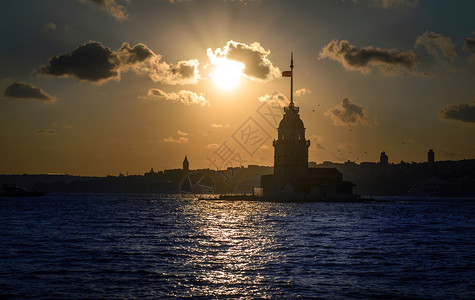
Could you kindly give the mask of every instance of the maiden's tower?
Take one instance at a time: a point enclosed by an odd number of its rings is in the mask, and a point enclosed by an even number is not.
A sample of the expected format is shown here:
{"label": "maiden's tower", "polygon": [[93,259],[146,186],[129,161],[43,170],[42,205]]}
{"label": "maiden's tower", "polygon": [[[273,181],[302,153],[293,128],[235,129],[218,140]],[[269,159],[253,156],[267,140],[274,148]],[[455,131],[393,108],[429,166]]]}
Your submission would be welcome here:
{"label": "maiden's tower", "polygon": [[293,96],[293,79],[294,73],[293,54],[291,58],[290,71],[283,71],[282,77],[291,77],[291,93],[289,106],[284,108],[284,114],[278,128],[278,133],[277,140],[273,140],[274,154],[274,174],[270,175],[265,175],[261,177],[261,186],[263,189],[263,195],[266,200],[279,201],[315,201],[328,200],[342,198],[353,198],[352,189],[354,184],[350,182],[342,180],[342,174],[335,168],[308,168],[308,150],[311,142],[305,138],[305,129],[304,124],[299,115],[299,107],[294,105]]}

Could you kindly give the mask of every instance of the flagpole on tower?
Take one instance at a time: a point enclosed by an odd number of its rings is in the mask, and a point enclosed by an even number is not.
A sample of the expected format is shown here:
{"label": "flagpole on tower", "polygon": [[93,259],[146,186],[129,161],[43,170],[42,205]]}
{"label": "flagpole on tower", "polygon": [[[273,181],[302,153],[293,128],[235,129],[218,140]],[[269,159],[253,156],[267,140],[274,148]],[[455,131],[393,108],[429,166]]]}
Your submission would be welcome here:
{"label": "flagpole on tower", "polygon": [[290,106],[293,107],[293,70],[294,66],[293,61],[293,52],[291,52],[291,62],[290,66],[291,70],[291,90],[290,97],[291,95],[290,100]]}
{"label": "flagpole on tower", "polygon": [[282,77],[291,77],[291,86],[290,97],[290,101],[289,108],[292,110],[294,110],[293,96],[293,70],[294,66],[293,61],[293,52],[291,52],[291,62],[290,66],[291,70],[289,71],[283,71],[282,73]]}

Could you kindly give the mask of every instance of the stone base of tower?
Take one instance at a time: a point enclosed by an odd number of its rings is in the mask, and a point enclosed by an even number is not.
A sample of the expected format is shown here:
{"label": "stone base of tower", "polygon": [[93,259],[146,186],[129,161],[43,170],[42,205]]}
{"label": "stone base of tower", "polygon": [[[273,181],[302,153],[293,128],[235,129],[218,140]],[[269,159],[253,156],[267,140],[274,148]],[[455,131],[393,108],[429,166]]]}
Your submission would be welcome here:
{"label": "stone base of tower", "polygon": [[263,189],[263,196],[265,200],[270,201],[302,202],[309,201],[346,200],[356,199],[358,197],[352,191],[354,184],[348,181],[343,181],[341,173],[335,168],[310,168],[305,172],[291,177],[281,174],[265,175],[261,176],[261,186]]}

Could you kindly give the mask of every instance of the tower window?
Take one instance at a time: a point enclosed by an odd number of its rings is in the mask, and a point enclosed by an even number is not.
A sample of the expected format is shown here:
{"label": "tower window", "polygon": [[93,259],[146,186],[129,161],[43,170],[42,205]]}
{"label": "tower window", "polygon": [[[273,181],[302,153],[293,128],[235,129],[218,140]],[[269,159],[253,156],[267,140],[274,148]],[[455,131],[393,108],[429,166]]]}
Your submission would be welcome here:
{"label": "tower window", "polygon": [[282,133],[281,138],[283,140],[285,140],[285,135],[286,134]]}
{"label": "tower window", "polygon": [[292,133],[291,132],[290,137],[291,142],[294,142],[294,134]]}

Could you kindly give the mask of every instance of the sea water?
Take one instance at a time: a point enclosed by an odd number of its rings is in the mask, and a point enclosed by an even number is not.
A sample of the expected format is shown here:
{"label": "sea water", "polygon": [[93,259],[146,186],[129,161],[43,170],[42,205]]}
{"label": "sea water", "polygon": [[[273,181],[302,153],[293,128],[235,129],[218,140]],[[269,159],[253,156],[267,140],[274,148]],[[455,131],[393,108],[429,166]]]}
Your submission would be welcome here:
{"label": "sea water", "polygon": [[244,299],[269,298],[289,299],[302,298],[353,299],[384,298],[475,299],[475,201],[452,199],[391,199],[385,202],[367,203],[280,203],[210,200],[200,200],[192,196],[187,197],[150,194],[79,194],[51,195],[35,198],[0,198],[0,298],[111,299],[123,298],[154,299],[191,297]]}

